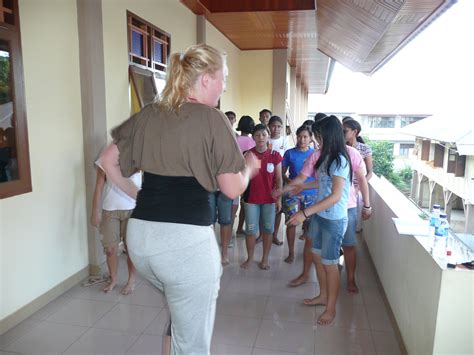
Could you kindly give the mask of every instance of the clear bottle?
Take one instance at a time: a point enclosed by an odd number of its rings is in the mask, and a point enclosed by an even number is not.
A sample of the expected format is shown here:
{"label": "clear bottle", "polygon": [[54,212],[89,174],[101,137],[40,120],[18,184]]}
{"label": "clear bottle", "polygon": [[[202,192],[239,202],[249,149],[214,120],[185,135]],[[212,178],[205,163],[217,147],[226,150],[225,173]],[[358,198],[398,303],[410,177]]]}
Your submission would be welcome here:
{"label": "clear bottle", "polygon": [[431,252],[433,255],[433,251],[435,240],[435,230],[438,225],[439,225],[440,215],[440,205],[438,204],[434,204],[432,208],[432,209],[429,220],[429,233],[428,238],[429,238],[428,242],[431,247]]}
{"label": "clear bottle", "polygon": [[444,213],[440,213],[439,225],[435,229],[435,241],[434,246],[433,255],[440,260],[441,263],[445,265],[447,262],[447,243],[449,231],[449,223],[447,219],[447,215]]}

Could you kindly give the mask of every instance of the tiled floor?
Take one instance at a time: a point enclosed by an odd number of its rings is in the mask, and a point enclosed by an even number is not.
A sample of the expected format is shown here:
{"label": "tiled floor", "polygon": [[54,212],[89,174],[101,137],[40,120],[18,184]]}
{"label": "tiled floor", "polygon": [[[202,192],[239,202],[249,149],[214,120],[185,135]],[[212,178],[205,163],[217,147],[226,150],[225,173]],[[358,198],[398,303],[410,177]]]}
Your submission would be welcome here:
{"label": "tiled floor", "polygon": [[[377,287],[375,275],[363,248],[359,248],[357,277],[361,292],[353,297],[345,291],[345,272],[342,270],[342,287],[338,302],[338,313],[331,327],[315,325],[315,319],[323,312],[323,307],[305,307],[301,302],[304,297],[312,297],[319,291],[314,273],[308,284],[295,288],[287,288],[287,282],[300,273],[302,266],[301,254],[303,242],[297,241],[298,259],[292,266],[282,262],[287,252],[286,246],[272,246],[270,261],[271,270],[262,272],[255,263],[248,272],[239,268],[239,262],[246,256],[244,238],[237,238],[236,246],[230,250],[232,264],[224,269],[212,344],[212,355],[250,355],[331,354],[400,354],[399,346],[387,311]],[[9,354],[160,354],[162,338],[168,316],[164,299],[148,282],[139,278],[135,292],[129,296],[121,296],[117,287],[110,295],[102,292],[103,283],[87,288],[78,285],[43,308],[26,320],[0,337],[0,355]],[[121,259],[120,280],[122,286],[126,281],[125,262]],[[257,255],[261,255],[262,244],[257,245]]]}

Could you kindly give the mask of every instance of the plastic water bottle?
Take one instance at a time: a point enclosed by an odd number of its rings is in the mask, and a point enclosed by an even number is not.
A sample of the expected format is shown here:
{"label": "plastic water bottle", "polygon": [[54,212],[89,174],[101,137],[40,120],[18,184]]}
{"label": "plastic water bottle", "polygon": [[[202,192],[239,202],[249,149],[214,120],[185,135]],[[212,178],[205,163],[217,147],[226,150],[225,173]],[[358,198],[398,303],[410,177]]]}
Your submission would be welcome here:
{"label": "plastic water bottle", "polygon": [[440,214],[439,226],[435,230],[435,236],[434,251],[433,255],[440,260],[442,264],[447,264],[447,242],[449,231],[449,224],[447,219],[447,215],[443,213]]}
{"label": "plastic water bottle", "polygon": [[429,221],[429,236],[428,234],[429,242],[428,240],[430,247],[431,245],[431,252],[433,255],[433,251],[435,240],[435,230],[438,225],[439,225],[440,215],[440,205],[438,204],[434,204],[431,213]]}

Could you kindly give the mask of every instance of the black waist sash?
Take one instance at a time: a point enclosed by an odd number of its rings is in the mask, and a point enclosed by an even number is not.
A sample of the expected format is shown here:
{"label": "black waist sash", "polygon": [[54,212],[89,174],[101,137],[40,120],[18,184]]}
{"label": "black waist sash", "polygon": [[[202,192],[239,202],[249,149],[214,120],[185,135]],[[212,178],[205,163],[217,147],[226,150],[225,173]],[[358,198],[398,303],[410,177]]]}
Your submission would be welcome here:
{"label": "black waist sash", "polygon": [[206,190],[202,187],[194,177],[183,177],[163,176],[145,172],[143,178],[142,188],[139,192],[137,197],[136,206],[130,218],[133,218],[150,221],[176,223],[206,226],[210,225],[214,223],[211,207],[211,198],[213,193]]}

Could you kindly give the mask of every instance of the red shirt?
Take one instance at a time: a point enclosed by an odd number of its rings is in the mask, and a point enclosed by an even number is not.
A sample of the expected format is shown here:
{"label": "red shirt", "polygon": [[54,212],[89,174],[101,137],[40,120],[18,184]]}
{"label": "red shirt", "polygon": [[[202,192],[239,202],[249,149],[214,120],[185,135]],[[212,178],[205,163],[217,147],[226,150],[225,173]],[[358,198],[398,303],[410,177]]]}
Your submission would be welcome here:
{"label": "red shirt", "polygon": [[282,162],[282,158],[279,152],[268,149],[262,153],[257,152],[256,148],[252,148],[250,151],[261,161],[261,166],[257,175],[250,180],[249,186],[244,198],[244,202],[255,204],[267,204],[275,202],[271,194],[276,182],[276,166]]}

